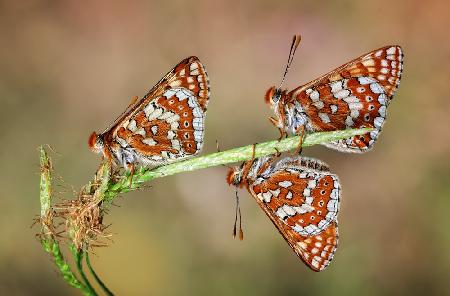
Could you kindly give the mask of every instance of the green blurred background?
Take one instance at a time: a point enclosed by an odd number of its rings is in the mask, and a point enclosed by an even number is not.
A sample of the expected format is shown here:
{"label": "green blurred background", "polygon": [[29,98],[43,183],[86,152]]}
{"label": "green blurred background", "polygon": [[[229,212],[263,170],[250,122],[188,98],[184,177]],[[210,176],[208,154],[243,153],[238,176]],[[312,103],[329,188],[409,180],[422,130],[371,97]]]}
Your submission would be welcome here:
{"label": "green blurred background", "polygon": [[[318,157],[327,162],[340,177],[343,189],[340,218],[340,244],[332,265],[322,273],[313,273],[297,258],[246,191],[241,191],[245,240],[240,242],[231,238],[234,215],[234,189],[225,184],[226,167],[221,167],[159,179],[151,183],[152,188],[127,194],[117,200],[106,220],[115,239],[109,247],[97,249],[92,263],[110,288],[120,295],[450,295],[450,217],[450,141],[449,137],[450,117],[449,83],[450,69],[450,5],[448,1],[224,1],[88,1],[0,1],[0,120],[3,127],[0,132],[1,193],[0,208],[0,295],[78,295],[78,291],[66,285],[34,236],[39,227],[30,228],[32,220],[39,211],[38,184],[39,173],[37,145],[48,143],[60,154],[52,156],[57,173],[76,189],[89,181],[101,158],[88,150],[87,139],[92,130],[103,131],[124,109],[133,95],[142,95],[180,60],[190,55],[197,55],[206,66],[211,80],[212,94],[208,112],[205,153],[215,152],[215,140],[220,142],[222,150],[277,138],[278,134],[266,118],[273,113],[263,102],[264,90],[280,81],[292,36],[299,32],[303,39],[286,84],[288,88],[296,87],[370,50],[389,44],[401,44],[406,55],[403,76],[399,91],[389,109],[388,121],[374,151],[363,155],[342,154],[320,146],[304,149],[305,155]],[[67,185],[55,191],[71,191]]]}

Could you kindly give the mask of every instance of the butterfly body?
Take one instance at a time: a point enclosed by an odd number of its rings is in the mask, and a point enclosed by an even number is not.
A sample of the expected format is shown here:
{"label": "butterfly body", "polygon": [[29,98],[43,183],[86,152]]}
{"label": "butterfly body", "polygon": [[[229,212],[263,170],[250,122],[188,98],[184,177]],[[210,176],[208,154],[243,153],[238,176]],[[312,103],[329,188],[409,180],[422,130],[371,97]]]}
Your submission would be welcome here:
{"label": "butterfly body", "polygon": [[101,153],[109,160],[120,166],[127,167],[137,164],[148,166],[156,166],[178,161],[196,155],[202,148],[204,133],[204,124],[209,96],[209,81],[204,67],[196,57],[191,57],[182,61],[158,82],[149,93],[140,100],[132,105],[111,127],[101,134],[92,133],[89,139],[89,145],[94,152]]}
{"label": "butterfly body", "polygon": [[327,267],[332,259],[337,246],[338,237],[337,226],[337,216],[339,208],[340,194],[340,185],[337,176],[329,172],[328,166],[319,160],[296,156],[276,160],[272,157],[263,157],[250,161],[244,162],[241,167],[232,169],[229,173],[227,179],[228,183],[237,186],[245,186],[297,255],[313,270],[320,271]]}
{"label": "butterfly body", "polygon": [[370,150],[378,138],[386,118],[387,108],[399,85],[403,66],[403,54],[400,46],[386,46],[362,56],[338,68],[323,76],[289,92],[280,90],[273,87],[266,92],[266,102],[270,103],[276,117],[272,122],[283,132],[291,134],[299,134],[303,131],[302,126],[309,133],[324,131],[331,131],[355,128],[374,128],[372,132],[327,144],[328,147],[347,152],[355,152],[360,153]]}

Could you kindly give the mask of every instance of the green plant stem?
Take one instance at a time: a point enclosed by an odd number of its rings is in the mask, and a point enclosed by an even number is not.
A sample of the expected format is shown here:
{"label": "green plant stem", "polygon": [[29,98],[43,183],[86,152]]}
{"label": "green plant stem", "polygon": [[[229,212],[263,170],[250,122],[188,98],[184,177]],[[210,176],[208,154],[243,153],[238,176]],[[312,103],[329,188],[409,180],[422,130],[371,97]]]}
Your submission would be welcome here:
{"label": "green plant stem", "polygon": [[53,258],[55,264],[58,268],[62,276],[67,283],[71,286],[80,289],[86,296],[84,285],[78,280],[63,256],[60,250],[59,244],[56,240],[52,239],[42,239],[41,243],[45,251],[50,254]]}
{"label": "green plant stem", "polygon": [[[47,153],[41,145],[38,149],[40,154],[40,167],[41,171],[40,180],[40,197],[41,211],[40,215],[42,219],[43,218],[48,216],[51,205],[52,187],[51,189],[52,175],[52,170],[50,158],[49,158]],[[49,229],[44,229],[47,230]]]}
{"label": "green plant stem", "polygon": [[[116,182],[110,180],[110,164],[104,163],[97,173],[96,180],[93,184],[99,184],[94,194],[94,199],[100,201],[112,201],[117,195],[140,187],[143,183],[159,177],[169,176],[174,174],[242,161],[250,160],[253,156],[258,157],[296,149],[300,143],[300,137],[296,136],[278,141],[273,141],[257,144],[254,150],[254,145],[250,145],[225,151],[202,156],[152,169],[141,167],[134,174],[131,185],[128,172]],[[51,185],[52,175],[51,162],[44,148],[39,146],[41,170],[40,189],[42,236],[41,243],[46,252],[52,256],[57,267],[68,284],[81,290],[84,295],[97,295],[85,274],[83,270],[82,265],[84,251],[78,251],[74,245],[69,246],[75,259],[77,268],[82,280],[78,280],[61,253],[58,242],[45,222],[51,219],[51,207],[52,189]],[[371,129],[361,129],[357,130],[351,130],[316,133],[307,135],[303,140],[302,147],[325,143],[360,135],[371,131]],[[113,295],[109,289],[102,282],[92,268],[88,255],[86,253],[86,262],[93,276],[107,295]]]}
{"label": "green plant stem", "polygon": [[76,263],[77,269],[79,273],[83,280],[87,293],[84,295],[98,295],[90,283],[88,279],[83,270],[82,264],[83,260],[84,251],[77,251],[75,247],[71,245],[71,249],[74,256],[76,260]]}
{"label": "green plant stem", "polygon": [[[141,184],[156,178],[168,176],[179,173],[242,161],[249,160],[253,157],[253,145],[249,145],[242,147],[215,153],[204,156],[197,157],[152,169],[148,169],[142,168],[135,173],[131,185],[129,178],[124,178],[115,183],[110,183],[108,188],[105,193],[105,200],[111,200],[118,194],[127,192],[134,189],[139,188]],[[372,129],[365,128],[363,129],[358,129],[328,132],[320,132],[306,135],[302,143],[302,147],[312,146],[313,145],[326,143],[359,135],[372,131]],[[296,149],[300,142],[300,136],[296,136],[277,141],[278,140],[257,144],[255,148],[255,157],[259,157],[272,154],[279,152],[284,152]]]}
{"label": "green plant stem", "polygon": [[[53,235],[46,223],[41,223],[42,227],[41,236],[41,244],[44,250],[51,255],[55,264],[58,268],[65,281],[70,285],[81,290],[84,295],[91,295],[84,285],[80,282],[72,271],[69,265],[66,261],[62,253],[58,242]],[[41,214],[40,218],[43,222],[47,221],[51,218],[50,214],[52,194],[52,167],[50,159],[44,148],[41,145],[38,149],[40,154],[40,167],[41,171],[40,180],[40,192]]]}
{"label": "green plant stem", "polygon": [[92,275],[95,279],[106,295],[111,296],[115,295],[106,287],[106,286],[103,282],[98,276],[92,267],[90,261],[89,253],[87,251],[86,255],[85,260],[88,267]]}

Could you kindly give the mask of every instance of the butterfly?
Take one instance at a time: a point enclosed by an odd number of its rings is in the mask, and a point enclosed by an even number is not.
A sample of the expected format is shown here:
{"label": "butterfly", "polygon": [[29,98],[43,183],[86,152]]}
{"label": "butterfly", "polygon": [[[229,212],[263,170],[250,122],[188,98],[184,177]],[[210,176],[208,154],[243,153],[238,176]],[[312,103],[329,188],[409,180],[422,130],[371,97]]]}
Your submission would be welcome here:
{"label": "butterfly", "polygon": [[94,132],[90,135],[88,142],[90,149],[97,153],[102,153],[104,157],[115,164],[134,171],[134,165],[138,164],[146,166],[157,166],[174,162],[193,156],[199,153],[202,147],[204,134],[204,124],[210,93],[209,80],[204,66],[197,57],[192,56],[183,60],[169,72],[140,100],[131,104],[127,109],[109,128],[99,135]]}
{"label": "butterfly", "polygon": [[227,184],[239,187],[245,186],[261,208],[266,214],[293,250],[304,262],[310,268],[315,271],[323,271],[330,263],[336,250],[338,242],[338,226],[337,217],[339,208],[341,189],[338,177],[330,172],[328,166],[320,160],[304,157],[296,156],[278,159],[274,156],[267,156],[244,162],[240,167],[231,168],[227,176]]}
{"label": "butterfly", "polygon": [[352,152],[361,153],[370,150],[378,138],[386,119],[387,108],[399,86],[403,68],[403,52],[400,46],[386,46],[363,55],[314,80],[296,88],[288,92],[281,89],[297,48],[300,42],[300,36],[296,35],[293,39],[286,68],[279,88],[272,87],[267,90],[265,97],[266,102],[270,104],[276,116],[268,119],[279,129],[282,137],[288,133],[299,135],[322,131],[331,131],[364,128],[373,128],[374,130],[365,134],[324,144],[328,147],[344,152]]}

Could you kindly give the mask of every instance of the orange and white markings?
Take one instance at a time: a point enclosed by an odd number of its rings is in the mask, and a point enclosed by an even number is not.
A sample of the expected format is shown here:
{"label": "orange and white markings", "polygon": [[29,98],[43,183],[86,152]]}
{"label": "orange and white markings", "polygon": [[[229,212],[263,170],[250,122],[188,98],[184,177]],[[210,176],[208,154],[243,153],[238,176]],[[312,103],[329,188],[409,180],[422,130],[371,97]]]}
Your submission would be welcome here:
{"label": "orange and white markings", "polygon": [[204,125],[210,93],[208,76],[204,67],[197,57],[189,57],[178,64],[155,85],[142,99],[132,104],[130,108],[123,113],[109,129],[98,135],[94,132],[89,139],[89,146],[95,153],[101,153],[114,164],[128,168],[135,164],[150,166],[157,166],[181,160],[198,154],[202,148],[204,135]]}
{"label": "orange and white markings", "polygon": [[327,165],[319,160],[305,157],[296,156],[279,159],[272,157],[264,157],[245,162],[239,167],[231,169],[228,174],[227,182],[231,185],[240,187],[245,186],[297,255],[312,269],[316,271],[321,271],[330,263],[336,249],[338,237],[337,230],[337,217],[339,209],[340,195],[341,190],[339,181],[336,175],[330,173]]}
{"label": "orange and white markings", "polygon": [[[289,92],[273,87],[267,92],[265,100],[271,104],[276,116],[274,123],[277,127],[288,133],[297,134],[300,126],[304,126],[307,133],[363,128],[375,128],[373,132],[325,144],[327,147],[345,152],[352,152],[361,153],[370,150],[376,142],[385,122],[387,113],[387,107],[392,99],[399,85],[403,68],[403,53],[400,46],[386,46],[361,56],[316,79]],[[291,46],[290,56],[287,69],[292,61],[293,50]]]}

